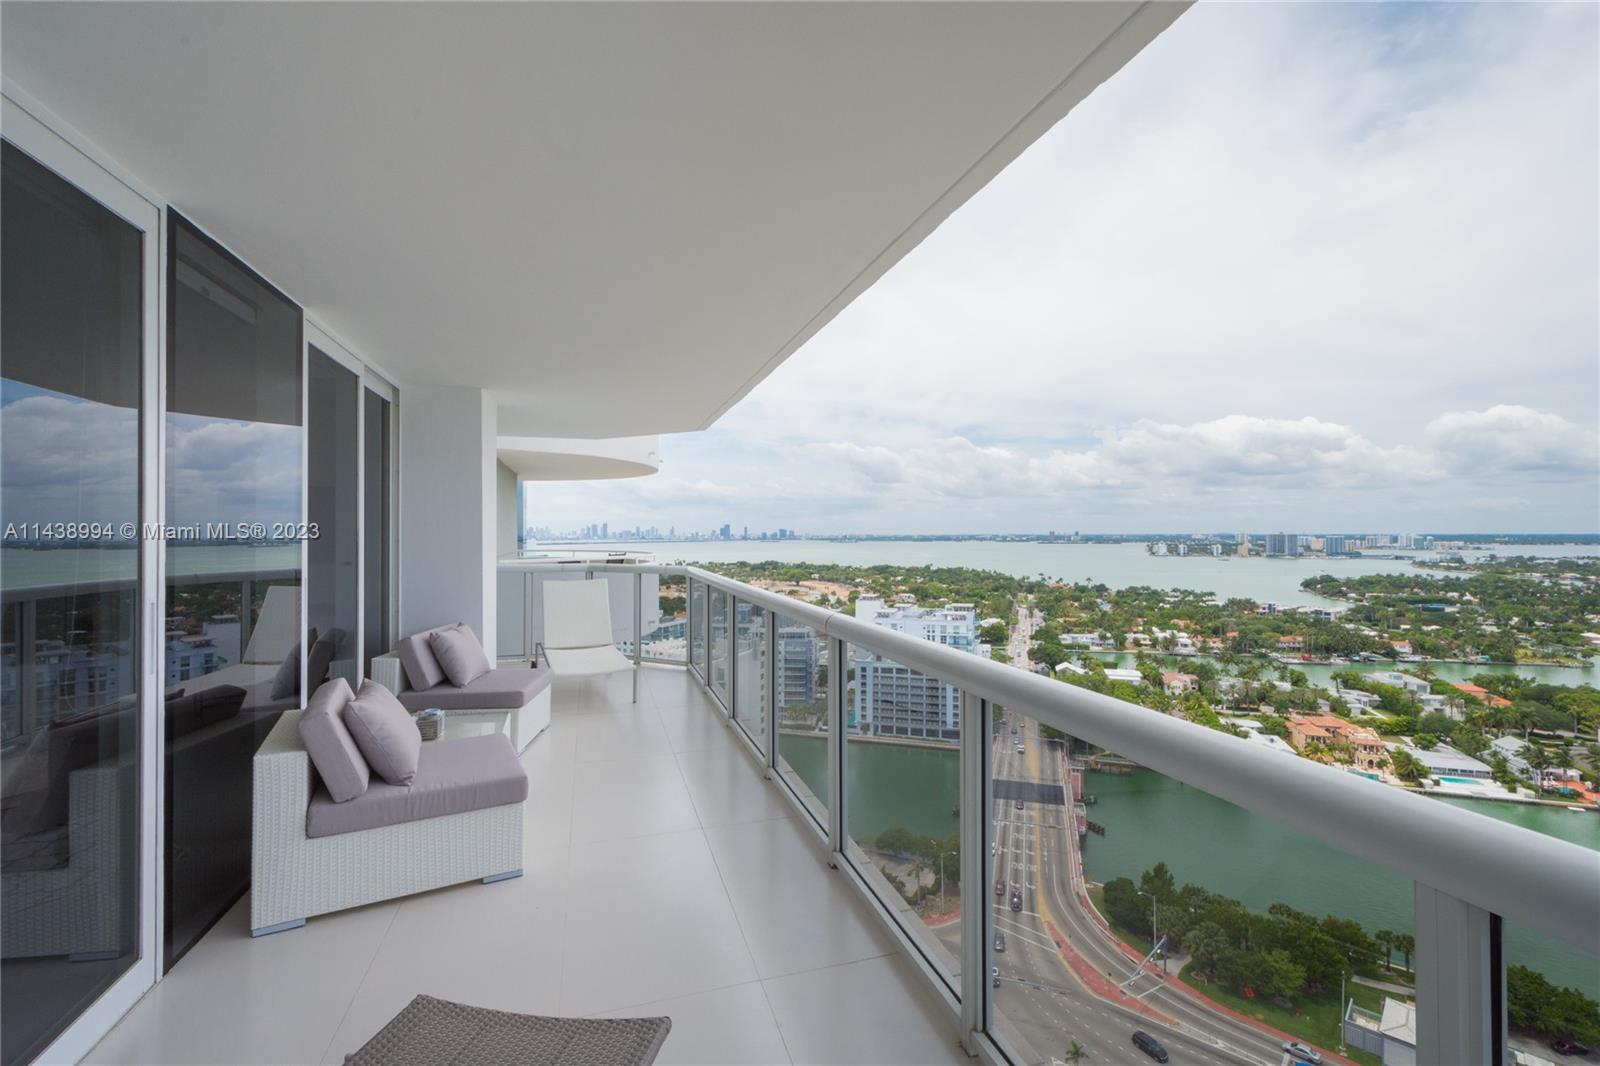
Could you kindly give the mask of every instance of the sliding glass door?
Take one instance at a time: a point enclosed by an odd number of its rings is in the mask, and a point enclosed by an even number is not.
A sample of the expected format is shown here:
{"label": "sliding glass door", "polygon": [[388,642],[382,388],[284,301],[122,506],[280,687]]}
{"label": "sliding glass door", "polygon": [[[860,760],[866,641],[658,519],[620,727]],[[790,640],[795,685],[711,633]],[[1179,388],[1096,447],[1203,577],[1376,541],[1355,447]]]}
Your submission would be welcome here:
{"label": "sliding glass door", "polygon": [[0,1059],[9,1064],[51,1053],[71,1058],[88,1047],[57,1040],[86,1012],[120,1011],[154,979],[141,903],[153,889],[152,688],[155,553],[139,536],[141,523],[153,517],[152,427],[140,416],[153,392],[155,210],[72,155],[7,105],[0,199],[0,268],[5,280],[0,306],[0,524],[4,529],[0,581],[3,660],[0,664]]}
{"label": "sliding glass door", "polygon": [[307,348],[307,487],[306,590],[309,651],[306,666],[306,695],[330,677],[341,677],[357,689],[361,678],[359,618],[359,564],[360,392],[359,375],[313,341]]}
{"label": "sliding glass door", "polygon": [[283,711],[301,705],[308,652],[330,662],[302,619],[301,580],[304,536],[303,419],[304,386],[301,309],[175,212],[169,211],[166,469],[165,802],[165,965],[169,969],[247,890],[250,873],[252,757]]}

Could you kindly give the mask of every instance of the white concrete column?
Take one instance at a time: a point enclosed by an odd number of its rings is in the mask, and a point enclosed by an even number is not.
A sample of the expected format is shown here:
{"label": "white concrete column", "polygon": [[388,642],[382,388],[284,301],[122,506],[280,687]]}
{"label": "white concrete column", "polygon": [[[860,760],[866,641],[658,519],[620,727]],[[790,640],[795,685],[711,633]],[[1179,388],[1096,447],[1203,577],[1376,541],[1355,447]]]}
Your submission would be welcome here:
{"label": "white concrete column", "polygon": [[498,544],[497,413],[495,402],[483,390],[463,387],[406,386],[400,427],[399,474],[400,635],[448,622],[464,621],[471,625],[492,658],[496,647],[496,564]]}
{"label": "white concrete column", "polygon": [[1498,920],[1490,912],[1420,882],[1415,885],[1416,1062],[1421,1066],[1500,1066],[1504,1059],[1504,1037],[1506,1030],[1505,976]]}

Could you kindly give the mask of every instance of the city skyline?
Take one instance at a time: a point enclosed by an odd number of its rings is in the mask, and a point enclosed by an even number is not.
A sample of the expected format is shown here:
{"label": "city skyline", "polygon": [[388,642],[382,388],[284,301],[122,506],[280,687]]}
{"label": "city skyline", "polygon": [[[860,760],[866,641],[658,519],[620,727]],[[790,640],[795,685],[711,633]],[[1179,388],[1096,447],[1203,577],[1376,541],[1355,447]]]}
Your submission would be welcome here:
{"label": "city skyline", "polygon": [[[1600,394],[1600,251],[1592,179],[1598,161],[1593,7],[1529,5],[1386,7],[1314,5],[1198,6],[1064,120],[706,433],[663,439],[661,473],[633,481],[534,485],[530,521],[571,528],[603,512],[615,522],[714,528],[736,513],[753,528],[893,532],[1078,528],[1087,531],[1288,526],[1553,531],[1592,529],[1600,501],[1595,395]],[[1291,70],[1273,57],[1303,56]]]}

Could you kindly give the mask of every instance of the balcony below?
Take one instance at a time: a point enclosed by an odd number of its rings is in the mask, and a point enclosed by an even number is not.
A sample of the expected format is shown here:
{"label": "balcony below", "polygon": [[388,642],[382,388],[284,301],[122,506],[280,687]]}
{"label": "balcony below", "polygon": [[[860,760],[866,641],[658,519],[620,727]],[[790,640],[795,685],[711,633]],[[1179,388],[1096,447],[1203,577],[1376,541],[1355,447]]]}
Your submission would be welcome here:
{"label": "balcony below", "polygon": [[92,1062],[341,1062],[419,992],[502,1010],[561,1015],[669,1015],[673,1025],[660,1062],[965,1062],[954,1019],[845,877],[827,867],[825,845],[760,767],[700,685],[681,667],[642,668],[636,705],[627,676],[557,686],[551,727],[522,756],[530,777],[524,877],[491,885],[471,883],[310,920],[304,928],[251,940],[246,897],[114,1027],[87,1058]]}

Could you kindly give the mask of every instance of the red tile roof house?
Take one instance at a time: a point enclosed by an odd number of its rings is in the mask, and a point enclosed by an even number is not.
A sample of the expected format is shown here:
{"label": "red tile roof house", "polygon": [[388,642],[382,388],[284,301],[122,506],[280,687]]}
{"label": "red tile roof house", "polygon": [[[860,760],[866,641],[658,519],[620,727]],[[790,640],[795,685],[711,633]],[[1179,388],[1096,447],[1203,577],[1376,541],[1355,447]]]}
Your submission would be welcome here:
{"label": "red tile roof house", "polygon": [[1326,744],[1347,744],[1351,747],[1355,763],[1365,769],[1380,770],[1388,763],[1388,752],[1380,737],[1370,729],[1356,725],[1345,719],[1330,715],[1291,715],[1288,722],[1290,743],[1297,750],[1302,750],[1306,744],[1314,741]]}
{"label": "red tile roof house", "polygon": [[1466,694],[1475,697],[1489,707],[1494,708],[1508,707],[1512,705],[1512,701],[1490,693],[1482,687],[1474,684],[1461,682],[1452,682],[1453,687]]}
{"label": "red tile roof house", "polygon": [[1178,672],[1163,672],[1162,677],[1162,685],[1168,693],[1175,696],[1199,688],[1199,679],[1196,675]]}

